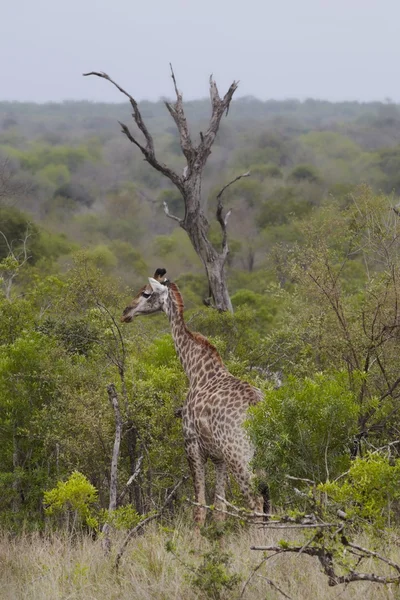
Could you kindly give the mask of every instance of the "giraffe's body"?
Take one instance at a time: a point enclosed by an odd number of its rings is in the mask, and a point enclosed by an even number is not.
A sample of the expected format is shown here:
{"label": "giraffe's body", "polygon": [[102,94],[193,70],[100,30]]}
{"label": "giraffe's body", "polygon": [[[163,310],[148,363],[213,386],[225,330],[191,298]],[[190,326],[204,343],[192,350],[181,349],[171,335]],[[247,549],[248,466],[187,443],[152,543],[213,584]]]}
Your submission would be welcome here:
{"label": "giraffe's body", "polygon": [[[136,314],[149,314],[162,309],[167,315],[170,322],[175,347],[190,384],[186,400],[182,410],[183,433],[186,452],[195,487],[195,499],[198,504],[205,505],[205,464],[209,457],[216,466],[216,475],[215,506],[223,509],[225,493],[226,469],[231,471],[238,483],[251,509],[263,510],[265,503],[263,498],[254,493],[253,484],[254,476],[249,465],[254,452],[243,426],[248,407],[255,404],[261,400],[261,391],[246,382],[239,380],[229,373],[215,347],[202,335],[189,331],[184,323],[182,297],[175,284],[163,285],[154,279],[150,279],[150,286],[143,288],[139,294],[124,311],[122,321],[129,322]],[[204,522],[205,510],[198,506],[195,510],[195,519],[199,526]],[[166,271],[159,269],[156,273],[164,275]]]}

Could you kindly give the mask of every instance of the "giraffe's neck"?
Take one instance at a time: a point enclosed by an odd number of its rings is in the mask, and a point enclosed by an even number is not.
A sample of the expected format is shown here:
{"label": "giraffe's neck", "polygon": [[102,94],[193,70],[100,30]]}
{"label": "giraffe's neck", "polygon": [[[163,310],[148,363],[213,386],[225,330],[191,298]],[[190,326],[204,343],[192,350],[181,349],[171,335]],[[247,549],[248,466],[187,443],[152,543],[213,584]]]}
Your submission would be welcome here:
{"label": "giraffe's neck", "polygon": [[177,353],[184,370],[189,380],[191,387],[201,387],[215,375],[227,372],[217,351],[208,341],[199,334],[193,333],[187,329],[183,316],[183,305],[179,291],[175,287],[172,291],[170,288],[168,299],[165,310],[170,322],[172,335]]}

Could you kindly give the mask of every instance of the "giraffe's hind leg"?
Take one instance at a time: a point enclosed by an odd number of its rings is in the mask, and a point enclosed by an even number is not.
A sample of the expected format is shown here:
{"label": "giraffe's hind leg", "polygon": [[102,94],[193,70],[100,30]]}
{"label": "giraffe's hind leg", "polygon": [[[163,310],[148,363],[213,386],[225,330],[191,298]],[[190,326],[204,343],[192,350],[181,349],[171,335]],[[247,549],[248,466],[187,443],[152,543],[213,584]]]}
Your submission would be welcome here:
{"label": "giraffe's hind leg", "polygon": [[220,511],[224,511],[226,507],[225,502],[225,491],[227,471],[225,462],[221,460],[213,460],[215,467],[216,475],[215,494],[214,505],[217,510],[214,513],[214,519],[217,521],[221,521],[225,520],[225,514]]}
{"label": "giraffe's hind leg", "polygon": [[264,484],[260,486],[257,478],[250,468],[248,462],[233,459],[229,463],[229,467],[231,472],[238,484],[246,502],[250,510],[260,513],[269,511],[269,504],[267,498],[268,490],[268,486]]}
{"label": "giraffe's hind leg", "polygon": [[[205,488],[205,468],[206,458],[201,451],[197,443],[198,442],[190,442],[186,444],[186,451],[189,467],[191,472],[194,485],[195,497],[195,502],[202,505],[206,505]],[[197,527],[199,528],[203,526],[206,518],[206,509],[201,506],[194,506],[194,519]]]}

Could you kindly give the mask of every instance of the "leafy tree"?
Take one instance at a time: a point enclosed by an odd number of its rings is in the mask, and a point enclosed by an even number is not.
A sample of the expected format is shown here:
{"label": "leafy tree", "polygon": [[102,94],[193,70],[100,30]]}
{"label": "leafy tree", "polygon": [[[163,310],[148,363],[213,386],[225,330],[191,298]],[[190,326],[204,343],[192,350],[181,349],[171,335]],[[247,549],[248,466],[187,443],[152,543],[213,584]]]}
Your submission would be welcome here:
{"label": "leafy tree", "polygon": [[291,172],[289,176],[289,180],[290,179],[297,182],[306,181],[314,183],[319,181],[319,176],[316,170],[313,166],[309,165],[297,165]]}
{"label": "leafy tree", "polygon": [[70,200],[77,205],[80,206],[90,207],[93,203],[94,199],[86,189],[82,186],[78,184],[74,183],[64,183],[56,189],[53,195],[54,198],[60,197],[65,199]]}

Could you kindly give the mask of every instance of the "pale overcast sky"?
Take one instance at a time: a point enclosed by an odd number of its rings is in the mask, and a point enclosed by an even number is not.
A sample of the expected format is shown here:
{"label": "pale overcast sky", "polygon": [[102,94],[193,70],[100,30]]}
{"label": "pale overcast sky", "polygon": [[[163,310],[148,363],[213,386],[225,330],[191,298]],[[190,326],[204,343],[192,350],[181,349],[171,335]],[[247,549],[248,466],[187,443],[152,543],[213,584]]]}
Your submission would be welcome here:
{"label": "pale overcast sky", "polygon": [[222,93],[235,78],[241,81],[237,95],[255,95],[261,99],[304,98],[373,100],[388,97],[400,102],[400,79],[398,70],[400,51],[400,0],[66,0],[1,0],[0,23],[0,100],[60,101],[66,99],[85,99],[103,101],[123,101],[123,97],[107,81],[82,77],[83,71],[104,70],[139,99],[155,100],[162,96],[173,95],[168,63],[172,61],[178,80],[178,85],[188,99],[208,96],[208,75],[213,72]]}

